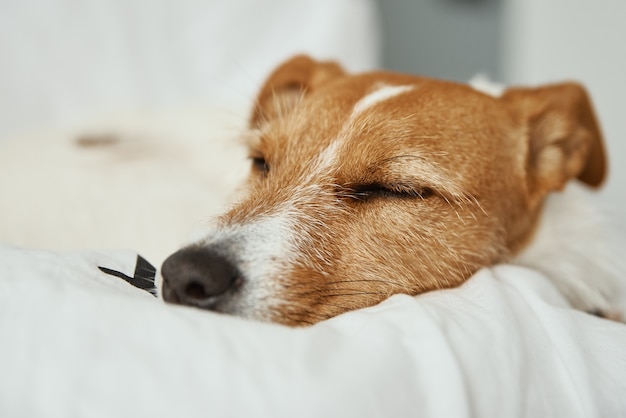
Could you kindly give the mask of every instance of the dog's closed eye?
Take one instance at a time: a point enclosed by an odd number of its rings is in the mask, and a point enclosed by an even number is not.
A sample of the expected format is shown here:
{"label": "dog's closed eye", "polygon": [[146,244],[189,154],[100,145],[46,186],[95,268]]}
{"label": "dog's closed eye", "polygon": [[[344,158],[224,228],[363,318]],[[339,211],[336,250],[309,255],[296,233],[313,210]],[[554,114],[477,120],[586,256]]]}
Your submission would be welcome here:
{"label": "dog's closed eye", "polygon": [[410,185],[395,183],[390,184],[372,183],[367,184],[363,184],[350,187],[350,191],[349,196],[357,200],[364,201],[380,198],[415,198],[426,199],[434,195],[434,191],[430,188],[424,187],[416,188]]}

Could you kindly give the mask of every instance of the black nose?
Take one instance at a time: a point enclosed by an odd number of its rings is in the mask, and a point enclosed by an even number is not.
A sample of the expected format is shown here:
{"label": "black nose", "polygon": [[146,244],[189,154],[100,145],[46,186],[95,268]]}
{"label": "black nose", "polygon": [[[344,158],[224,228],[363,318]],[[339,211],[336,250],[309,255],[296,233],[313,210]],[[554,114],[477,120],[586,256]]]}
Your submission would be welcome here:
{"label": "black nose", "polygon": [[168,302],[190,305],[211,309],[217,301],[217,297],[224,294],[238,283],[240,275],[236,267],[224,257],[207,248],[199,247],[189,247],[178,251],[167,258],[162,265],[161,272],[163,279],[163,287],[162,292],[164,300]]}

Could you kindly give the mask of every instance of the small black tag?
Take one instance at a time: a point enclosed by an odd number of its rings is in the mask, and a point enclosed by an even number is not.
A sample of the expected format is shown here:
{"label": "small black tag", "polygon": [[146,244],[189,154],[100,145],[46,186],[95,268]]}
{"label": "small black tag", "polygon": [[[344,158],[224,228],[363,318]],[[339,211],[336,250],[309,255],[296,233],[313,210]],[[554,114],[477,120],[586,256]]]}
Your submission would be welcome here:
{"label": "small black tag", "polygon": [[155,283],[156,268],[149,263],[149,262],[139,255],[137,257],[135,272],[133,278],[121,272],[104,267],[98,265],[98,269],[107,274],[121,278],[137,288],[147,291],[155,296],[157,295]]}

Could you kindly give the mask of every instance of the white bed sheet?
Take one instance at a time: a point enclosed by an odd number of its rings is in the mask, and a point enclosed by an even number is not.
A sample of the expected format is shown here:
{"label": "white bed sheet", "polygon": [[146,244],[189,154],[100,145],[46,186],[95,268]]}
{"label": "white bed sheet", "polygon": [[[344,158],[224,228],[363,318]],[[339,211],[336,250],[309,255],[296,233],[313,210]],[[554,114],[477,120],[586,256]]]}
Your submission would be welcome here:
{"label": "white bed sheet", "polygon": [[[563,417],[626,416],[626,326],[572,310],[547,279],[535,271],[513,266],[500,266],[480,271],[461,288],[414,297],[396,296],[373,308],[352,312],[309,328],[293,329],[168,305],[97,268],[103,266],[131,274],[137,255],[131,251],[90,251],[60,253],[0,247],[0,417],[275,416],[347,417],[392,416]],[[263,76],[281,59],[302,50],[323,58],[340,58],[352,71],[374,67],[378,60],[375,2],[367,0],[288,2],[185,2],[101,1],[68,7],[61,1],[39,2],[37,7],[16,2],[0,5],[0,49],[8,59],[0,74],[1,137],[10,137],[33,128],[77,123],[115,109],[172,108],[200,105],[249,103]],[[190,219],[218,212],[231,189],[242,163],[241,150],[230,149],[228,159],[219,137],[230,137],[231,121],[207,111],[180,116],[133,118],[97,125],[96,133],[123,133],[119,152],[132,151],[135,159],[117,167],[119,179],[135,178],[140,186],[111,177],[109,151],[81,154],[72,145],[81,134],[95,132],[91,126],[40,134],[36,143],[10,144],[0,153],[3,171],[0,234],[5,242],[72,248],[99,245],[127,246],[144,250],[155,264],[178,245]],[[172,145],[178,149],[176,167],[171,165]],[[239,129],[242,112],[237,111],[232,126]],[[256,18],[259,9],[270,10],[264,19]],[[142,192],[140,201],[134,197],[138,186]],[[146,159],[144,149],[157,150]],[[116,219],[114,226],[99,219]]]}
{"label": "white bed sheet", "polygon": [[531,270],[506,264],[481,271],[460,288],[413,297],[398,295],[375,307],[345,314],[312,327],[297,329],[243,320],[184,307],[165,305],[151,295],[97,269],[100,265],[132,274],[135,252],[100,252],[56,253],[4,247],[0,248],[0,416],[7,417],[127,417],[147,416],[362,417],[400,416],[479,417],[611,417],[626,416],[626,326],[570,309],[548,280]]}

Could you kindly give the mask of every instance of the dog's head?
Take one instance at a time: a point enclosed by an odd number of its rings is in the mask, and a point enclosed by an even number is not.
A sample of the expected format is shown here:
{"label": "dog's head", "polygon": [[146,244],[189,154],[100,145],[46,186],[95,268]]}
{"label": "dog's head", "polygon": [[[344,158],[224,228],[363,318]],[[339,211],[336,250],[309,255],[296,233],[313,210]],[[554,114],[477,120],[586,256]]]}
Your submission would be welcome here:
{"label": "dog's head", "polygon": [[250,121],[249,147],[252,164],[246,197],[216,221],[213,229],[201,240],[170,256],[162,266],[164,300],[242,316],[294,325],[318,322],[346,311],[373,305],[396,293],[414,294],[458,285],[480,268],[509,259],[530,241],[545,197],[575,178],[597,188],[605,177],[605,157],[600,133],[586,92],[578,84],[558,84],[535,89],[509,89],[500,97],[488,96],[466,85],[413,76],[383,72],[349,75],[334,63],[320,63],[302,55],[285,63],[271,75],[258,96]]}

